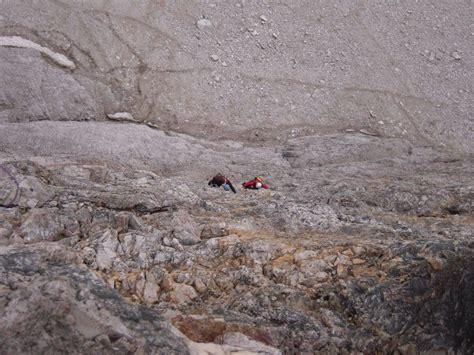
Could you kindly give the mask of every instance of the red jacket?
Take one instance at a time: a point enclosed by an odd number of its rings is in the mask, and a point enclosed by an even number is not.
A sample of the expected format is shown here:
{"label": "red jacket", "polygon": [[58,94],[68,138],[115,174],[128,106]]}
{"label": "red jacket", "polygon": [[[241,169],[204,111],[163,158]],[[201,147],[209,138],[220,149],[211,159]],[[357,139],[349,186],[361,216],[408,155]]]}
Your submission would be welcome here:
{"label": "red jacket", "polygon": [[[246,188],[253,189],[257,189],[256,186],[257,182],[254,178],[254,180],[249,181],[242,184],[243,187]],[[266,184],[262,183],[262,185],[261,187],[265,189],[267,189],[270,187]]]}

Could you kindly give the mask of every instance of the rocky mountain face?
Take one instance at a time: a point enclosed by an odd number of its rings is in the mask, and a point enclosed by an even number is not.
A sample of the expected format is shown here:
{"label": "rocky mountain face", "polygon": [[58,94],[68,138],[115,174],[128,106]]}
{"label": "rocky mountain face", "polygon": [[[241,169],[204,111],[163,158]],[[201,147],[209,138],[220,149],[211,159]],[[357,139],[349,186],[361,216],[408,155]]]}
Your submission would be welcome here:
{"label": "rocky mountain face", "polygon": [[[56,353],[205,354],[258,353],[471,354],[474,350],[474,273],[473,54],[472,4],[468,1],[354,3],[325,1],[14,1],[0,1],[0,337],[0,353]],[[208,186],[207,181],[220,171],[237,186],[237,194]],[[270,190],[244,190],[239,183],[261,175]]]}

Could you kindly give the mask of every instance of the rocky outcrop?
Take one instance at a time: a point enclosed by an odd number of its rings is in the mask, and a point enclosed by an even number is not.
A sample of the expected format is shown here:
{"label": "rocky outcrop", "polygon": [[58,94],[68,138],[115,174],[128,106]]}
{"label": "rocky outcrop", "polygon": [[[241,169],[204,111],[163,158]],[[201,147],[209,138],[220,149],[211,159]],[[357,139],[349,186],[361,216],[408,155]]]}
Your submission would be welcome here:
{"label": "rocky outcrop", "polygon": [[[465,32],[471,22],[469,2],[357,4],[326,1],[265,2],[61,1],[0,0],[0,340],[0,353],[253,354],[311,353],[320,354],[415,354],[419,353],[468,354],[474,353],[473,246],[474,177],[471,84],[473,62],[471,34]],[[236,194],[206,184],[218,172],[235,182]],[[246,190],[239,183],[260,175],[270,189]]]}
{"label": "rocky outcrop", "polygon": [[[94,165],[66,164],[47,167],[25,161],[2,165],[24,186],[24,181],[35,181],[35,189],[21,189],[21,195],[12,206],[0,210],[2,232],[3,256],[20,267],[34,259],[41,269],[23,284],[56,292],[56,288],[42,285],[52,283],[72,297],[76,286],[86,290],[94,272],[103,280],[102,287],[115,298],[146,306],[148,311],[164,313],[163,324],[172,324],[186,349],[191,352],[209,351],[226,352],[238,347],[256,352],[332,352],[356,351],[365,353],[439,350],[469,352],[472,348],[470,300],[472,289],[472,190],[466,182],[465,166],[447,162],[443,163],[450,172],[458,171],[449,182],[440,179],[442,170],[418,176],[423,184],[406,176],[403,184],[392,183],[379,185],[377,174],[384,173],[374,167],[370,181],[362,177],[340,180],[347,172],[347,165],[338,173],[338,166],[320,167],[317,178],[310,180],[311,169],[300,169],[300,176],[307,179],[303,185],[287,184],[289,176],[282,174],[269,191],[249,191],[240,189],[236,195],[206,186],[206,179],[200,183],[176,177],[172,180],[182,187],[180,181],[189,185],[187,192],[170,187],[170,180],[149,172]],[[94,317],[94,335],[82,334],[80,324],[71,321],[67,328],[77,333],[77,342],[87,336],[83,350],[107,349],[115,344],[104,330],[111,328],[92,309],[87,317]],[[127,349],[155,346],[125,321],[116,321],[127,336]],[[56,279],[77,269],[84,274],[84,284],[63,284]],[[49,309],[45,297],[32,300],[16,294],[8,297]],[[70,319],[81,310],[59,313],[53,317]],[[22,319],[7,328],[20,328],[34,318]],[[4,308],[0,315],[4,317],[20,307],[12,303],[12,308]],[[25,350],[12,340],[4,349]],[[14,292],[9,281],[3,281],[7,296]],[[366,161],[352,164],[351,169],[366,167]],[[76,337],[57,346],[72,347]],[[407,163],[390,177],[406,170]],[[48,340],[30,346],[41,348]],[[400,193],[400,204],[392,204]],[[99,304],[105,300],[98,297],[93,301]],[[343,188],[346,195],[334,194]],[[42,333],[34,333],[35,338],[43,338]],[[162,341],[172,341],[165,334]],[[54,336],[61,333],[52,328]],[[140,318],[137,326],[144,327]],[[332,180],[325,179],[330,172]]]}
{"label": "rocky outcrop", "polygon": [[0,251],[0,333],[4,340],[0,346],[1,352],[28,353],[33,350],[39,352],[62,352],[66,349],[74,353],[94,352],[111,353],[189,353],[186,343],[171,331],[164,320],[160,315],[145,307],[127,304],[101,280],[84,267],[74,265],[71,260],[63,260],[68,254],[62,250],[50,248],[46,251],[28,249],[23,247],[6,248],[2,247]]}

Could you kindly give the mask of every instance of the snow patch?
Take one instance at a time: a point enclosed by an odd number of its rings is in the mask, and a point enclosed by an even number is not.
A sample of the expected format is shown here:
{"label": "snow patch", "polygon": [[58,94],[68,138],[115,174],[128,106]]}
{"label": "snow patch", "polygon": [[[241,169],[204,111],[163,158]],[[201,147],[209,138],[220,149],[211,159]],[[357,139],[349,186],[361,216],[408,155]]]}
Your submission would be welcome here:
{"label": "snow patch", "polygon": [[36,43],[18,36],[0,36],[0,46],[8,47],[27,48],[33,49],[38,51],[48,56],[55,62],[59,65],[66,68],[71,69],[75,69],[76,67],[73,61],[72,61],[62,54],[54,52],[51,50]]}
{"label": "snow patch", "polygon": [[124,120],[126,121],[137,122],[134,118],[133,115],[128,112],[116,112],[118,113],[111,114],[107,114],[107,116],[109,119],[121,121]]}

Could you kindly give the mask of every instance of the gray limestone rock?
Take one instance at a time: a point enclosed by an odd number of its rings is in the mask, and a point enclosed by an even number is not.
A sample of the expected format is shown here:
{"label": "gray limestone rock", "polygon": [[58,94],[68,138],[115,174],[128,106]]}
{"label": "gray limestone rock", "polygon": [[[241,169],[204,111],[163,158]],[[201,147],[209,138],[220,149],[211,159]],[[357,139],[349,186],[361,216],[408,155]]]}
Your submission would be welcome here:
{"label": "gray limestone rock", "polygon": [[97,240],[96,253],[96,265],[100,271],[110,271],[114,261],[117,255],[117,250],[119,243],[117,238],[116,233],[108,230]]}
{"label": "gray limestone rock", "polygon": [[178,304],[189,302],[193,300],[199,296],[193,287],[185,284],[180,284],[178,283],[173,285],[173,289],[171,293],[171,301]]}
{"label": "gray limestone rock", "polygon": [[[393,8],[389,3],[362,11],[356,3],[333,6],[329,0],[320,4],[294,2],[288,6],[276,7],[252,2],[239,9],[232,1],[213,6],[204,2],[164,3],[147,0],[140,4],[88,1],[59,3],[47,2],[37,8],[25,0],[5,0],[0,5],[3,25],[0,29],[0,38],[20,38],[35,44],[34,49],[1,46],[0,121],[51,120],[104,120],[106,113],[130,112],[136,120],[153,126],[195,135],[204,138],[213,137],[255,142],[263,141],[277,142],[283,138],[318,133],[337,133],[348,129],[387,137],[408,138],[412,143],[430,144],[471,153],[473,136],[471,119],[470,79],[473,63],[471,34],[464,29],[470,24],[470,4],[442,2],[434,6],[421,2],[410,5],[410,14],[405,6]],[[219,83],[209,80],[211,67],[217,67],[217,62],[210,61],[209,55],[217,55],[223,65]],[[318,14],[318,21],[308,14]],[[439,13],[447,14],[439,21]]]}
{"label": "gray limestone rock", "polygon": [[[158,351],[165,353],[188,353],[188,348],[184,340],[174,334],[161,316],[151,310],[124,302],[114,291],[109,289],[105,283],[86,269],[62,262],[48,262],[44,252],[35,252],[22,248],[0,248],[0,255],[0,310],[0,334],[3,340],[0,346],[0,351],[7,353],[26,353],[34,349],[39,352],[59,352],[69,349],[73,352],[103,352],[107,353],[141,351],[150,353]],[[11,300],[5,304],[1,302],[6,299]]]}
{"label": "gray limestone rock", "polygon": [[64,235],[64,227],[61,223],[58,209],[54,208],[48,209],[35,209],[30,210],[25,220],[22,224],[18,231],[19,234],[26,243],[35,243],[43,241],[53,241],[61,239]]}
{"label": "gray limestone rock", "polygon": [[223,338],[223,343],[227,345],[242,347],[246,350],[251,353],[264,354],[269,354],[278,355],[282,353],[274,348],[266,346],[263,344],[248,338],[248,337],[243,334],[239,333],[226,333]]}
{"label": "gray limestone rock", "polygon": [[215,223],[204,226],[201,233],[201,239],[219,238],[220,237],[224,236],[226,233],[226,226],[225,222],[221,222],[219,223]]}
{"label": "gray limestone rock", "polygon": [[198,226],[190,215],[185,210],[181,210],[173,214],[171,223],[173,227],[172,236],[178,240],[181,244],[186,245],[190,245],[195,244],[200,242],[200,235]]}
{"label": "gray limestone rock", "polygon": [[[451,2],[363,5],[353,2],[316,1],[276,3],[268,2],[50,1],[0,0],[0,339],[0,353],[62,352],[83,353],[393,353],[473,353],[473,203],[472,36],[465,30],[471,23],[469,2]],[[206,181],[221,172],[235,184],[236,195],[208,186]],[[260,175],[270,189],[249,190],[240,183]]]}
{"label": "gray limestone rock", "polygon": [[0,93],[1,108],[0,113],[0,122],[22,122],[42,120],[81,121],[97,119],[99,115],[93,92],[95,83],[86,78],[77,78],[62,69],[51,65],[36,51],[29,49],[17,49],[0,47],[0,85],[2,89]]}

